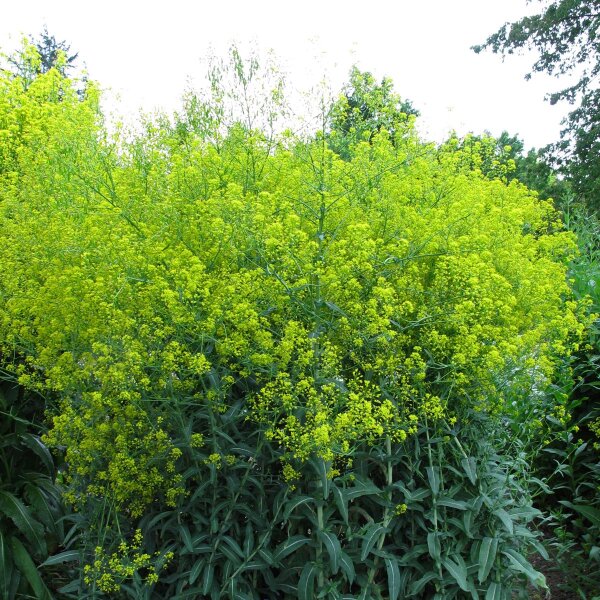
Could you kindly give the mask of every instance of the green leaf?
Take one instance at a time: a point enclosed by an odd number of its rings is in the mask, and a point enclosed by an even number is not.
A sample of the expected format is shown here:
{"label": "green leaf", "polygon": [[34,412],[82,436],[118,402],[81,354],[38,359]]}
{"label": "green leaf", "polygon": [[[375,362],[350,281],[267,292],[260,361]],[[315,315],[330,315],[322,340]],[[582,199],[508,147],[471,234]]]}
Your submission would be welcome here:
{"label": "green leaf", "polygon": [[0,529],[0,598],[9,598],[10,583],[11,583],[13,567],[13,561],[11,555],[12,554],[9,547],[9,540]]}
{"label": "green leaf", "polygon": [[43,443],[39,437],[30,433],[26,433],[20,436],[21,442],[35,453],[41,461],[48,472],[48,474],[52,475],[54,471],[54,462],[51,454],[48,448]]}
{"label": "green leaf", "polygon": [[559,502],[569,508],[576,511],[582,515],[590,521],[594,526],[600,527],[600,510],[597,509],[589,505],[581,504],[574,504],[568,501],[563,500]]}
{"label": "green leaf", "polygon": [[526,575],[534,586],[539,586],[545,589],[547,589],[545,577],[543,574],[534,569],[527,559],[517,552],[511,549],[502,552],[509,560],[513,569]]}
{"label": "green leaf", "polygon": [[486,593],[485,600],[503,600],[504,596],[504,590],[503,586],[499,583],[495,582],[491,582]]}
{"label": "green leaf", "polygon": [[298,587],[298,596],[299,600],[312,600],[314,596],[314,580],[318,570],[314,563],[307,563],[304,567],[300,576]]}
{"label": "green leaf", "polygon": [[549,560],[549,556],[548,552],[542,543],[541,543],[537,540],[533,539],[530,543],[534,546],[538,553],[547,561]]}
{"label": "green leaf", "polygon": [[353,582],[355,577],[355,570],[352,559],[348,555],[342,551],[340,555],[340,564],[341,568],[351,586]]}
{"label": "green leaf", "polygon": [[510,515],[504,510],[504,509],[500,508],[493,511],[493,514],[497,516],[502,522],[507,530],[509,534],[513,535],[514,531],[514,526],[513,521]]}
{"label": "green leaf", "polygon": [[28,582],[35,595],[37,600],[52,600],[52,596],[43,581],[31,557],[21,542],[14,536],[11,540],[11,548],[15,565]]}
{"label": "green leaf", "polygon": [[274,562],[274,558],[271,552],[268,550],[264,548],[260,548],[258,551],[258,555],[267,565],[271,566]]}
{"label": "green leaf", "polygon": [[322,496],[323,500],[327,500],[328,496],[329,496],[330,482],[329,472],[330,468],[330,463],[320,458],[315,458],[308,461],[312,464],[316,471],[320,481]]}
{"label": "green leaf", "polygon": [[202,558],[197,560],[194,565],[190,571],[190,574],[188,580],[188,585],[193,585],[198,578],[205,563],[206,558]]}
{"label": "green leaf", "polygon": [[48,497],[41,488],[31,483],[26,483],[24,490],[25,496],[27,501],[35,512],[37,517],[45,526],[47,530],[52,532],[58,537],[57,523],[56,522],[60,515],[57,515],[56,507],[51,504]]}
{"label": "green leaf", "polygon": [[452,576],[463,591],[468,592],[469,590],[467,582],[467,570],[465,566],[461,564],[455,562],[449,558],[442,558],[441,562],[447,570]]}
{"label": "green leaf", "polygon": [[291,514],[296,508],[302,505],[313,503],[315,502],[314,498],[307,496],[300,496],[295,498],[294,498],[286,503],[284,511],[284,521],[288,521]]}
{"label": "green leaf", "polygon": [[387,557],[383,560],[385,561],[388,581],[389,600],[397,600],[400,593],[401,583],[400,573],[397,560],[395,558]]}
{"label": "green leaf", "polygon": [[533,507],[529,506],[511,508],[508,512],[512,518],[517,519],[523,519],[527,522],[531,521],[534,518],[539,517],[543,514],[541,511]]}
{"label": "green leaf", "polygon": [[437,532],[430,532],[427,536],[427,542],[430,555],[436,562],[440,560],[441,556],[441,548],[440,537]]}
{"label": "green leaf", "polygon": [[296,551],[301,547],[310,542],[310,538],[300,535],[296,535],[283,541],[276,549],[273,554],[273,562],[279,562],[288,555]]}
{"label": "green leaf", "polygon": [[244,557],[248,558],[252,552],[254,545],[254,534],[252,524],[250,521],[246,525],[244,537],[243,542],[243,549]]}
{"label": "green leaf", "polygon": [[81,556],[79,550],[68,550],[52,556],[48,558],[42,563],[41,563],[40,567],[45,567],[59,564],[63,564],[67,562],[79,562]]}
{"label": "green leaf", "polygon": [[0,491],[0,512],[4,513],[7,517],[11,519],[33,548],[34,555],[41,556],[46,555],[46,543],[44,537],[44,529],[41,523],[35,520],[26,506],[16,497],[11,493]]}
{"label": "green leaf", "polygon": [[344,495],[347,500],[352,500],[365,495],[376,495],[381,493],[381,490],[374,484],[370,480],[361,478],[356,476],[352,487],[347,488],[343,491]]}
{"label": "green leaf", "polygon": [[475,458],[471,457],[466,457],[461,460],[461,465],[463,469],[467,475],[472,484],[475,485],[477,480],[477,476],[476,463]]}
{"label": "green leaf", "polygon": [[437,502],[437,506],[443,506],[457,509],[463,511],[468,509],[468,506],[466,502],[446,497],[440,497]]}
{"label": "green leaf", "polygon": [[344,495],[342,489],[335,485],[332,485],[332,489],[335,503],[345,524],[348,525],[348,515],[347,496]]}
{"label": "green leaf", "polygon": [[440,471],[439,467],[426,467],[427,476],[432,493],[436,496],[438,495],[440,488],[440,484],[441,480],[440,475]]}
{"label": "green leaf", "polygon": [[480,583],[483,583],[489,574],[491,570],[495,560],[497,552],[498,542],[497,538],[484,537],[481,543],[479,554],[479,562],[478,579]]}
{"label": "green leaf", "polygon": [[432,571],[429,571],[418,580],[411,585],[410,590],[409,596],[418,596],[419,594],[428,583],[438,577],[436,573]]}
{"label": "green leaf", "polygon": [[194,553],[194,547],[189,529],[186,525],[180,524],[179,527],[179,532],[184,543],[185,548],[188,553]]}
{"label": "green leaf", "polygon": [[202,593],[205,595],[209,594],[213,583],[214,575],[214,566],[211,560],[206,565],[203,576],[202,585]]}
{"label": "green leaf", "polygon": [[245,557],[244,553],[238,543],[230,536],[225,535],[220,539],[225,543],[242,559]]}
{"label": "green leaf", "polygon": [[330,532],[319,531],[318,536],[324,544],[326,548],[330,558],[331,570],[334,575],[337,574],[340,565],[341,553],[342,552],[340,543],[336,535]]}
{"label": "green leaf", "polygon": [[219,549],[220,551],[236,568],[240,566],[244,558],[240,558],[237,553],[232,550],[228,545],[224,544],[220,544]]}
{"label": "green leaf", "polygon": [[374,523],[368,528],[367,532],[364,537],[362,546],[361,555],[361,560],[364,561],[370,553],[372,548],[377,541],[380,535],[386,531],[386,528],[379,524]]}

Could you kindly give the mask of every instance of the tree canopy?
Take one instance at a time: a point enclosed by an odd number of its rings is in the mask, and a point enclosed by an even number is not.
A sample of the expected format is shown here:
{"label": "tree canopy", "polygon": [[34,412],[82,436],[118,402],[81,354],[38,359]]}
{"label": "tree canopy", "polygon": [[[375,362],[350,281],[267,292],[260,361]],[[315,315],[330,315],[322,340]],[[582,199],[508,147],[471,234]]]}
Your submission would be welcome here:
{"label": "tree canopy", "polygon": [[54,68],[63,76],[67,76],[68,72],[75,67],[75,62],[80,54],[71,52],[71,45],[64,40],[58,41],[55,36],[50,34],[46,26],[38,37],[31,36],[25,39],[20,49],[15,53],[5,58],[13,75],[20,76],[25,83],[31,82],[38,75],[47,73]]}
{"label": "tree canopy", "polygon": [[600,166],[598,159],[600,152],[600,90],[597,82],[600,71],[600,40],[597,35],[600,22],[600,4],[595,0],[557,0],[552,2],[544,2],[544,7],[539,14],[524,17],[513,23],[507,23],[480,45],[474,46],[476,53],[488,48],[495,53],[510,54],[526,49],[536,51],[538,56],[526,78],[531,78],[532,73],[543,72],[557,76],[572,76],[573,80],[565,87],[548,95],[551,105],[563,100],[578,105],[565,119],[560,141],[552,146],[553,161],[571,178],[575,191],[594,208],[600,207]]}
{"label": "tree canopy", "polygon": [[375,135],[383,129],[389,133],[392,141],[401,130],[405,129],[410,117],[418,117],[419,113],[409,100],[403,100],[393,89],[393,81],[385,76],[379,84],[371,73],[360,71],[355,65],[350,72],[349,80],[337,102],[332,106],[331,117],[330,146],[344,158],[349,157],[349,147],[361,141],[371,141]]}

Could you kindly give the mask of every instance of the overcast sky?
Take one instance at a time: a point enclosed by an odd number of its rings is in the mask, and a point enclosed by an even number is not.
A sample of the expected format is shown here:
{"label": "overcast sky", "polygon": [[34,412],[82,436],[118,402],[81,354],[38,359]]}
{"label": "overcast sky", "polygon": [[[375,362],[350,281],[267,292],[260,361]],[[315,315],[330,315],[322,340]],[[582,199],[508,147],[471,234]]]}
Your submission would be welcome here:
{"label": "overcast sky", "polygon": [[528,146],[540,147],[558,138],[561,120],[569,107],[551,105],[543,100],[545,93],[563,86],[557,80],[538,75],[528,82],[523,79],[534,56],[502,58],[490,53],[476,55],[469,47],[482,41],[504,23],[536,10],[539,3],[522,0],[360,0],[304,0],[298,3],[272,0],[168,1],[106,0],[102,3],[65,0],[25,0],[21,3],[0,0],[0,48],[6,51],[16,46],[21,34],[38,34],[44,26],[59,40],[67,40],[87,66],[91,78],[121,97],[121,110],[131,112],[138,108],[175,110],[189,79],[199,80],[206,69],[202,61],[210,48],[222,55],[234,40],[243,47],[252,42],[265,51],[272,48],[287,72],[292,87],[305,90],[326,76],[334,90],[340,87],[354,63],[380,78],[386,75],[393,79],[396,91],[422,112],[421,129],[427,139],[442,140],[452,128],[460,133],[489,131],[497,135],[503,130],[519,135]]}

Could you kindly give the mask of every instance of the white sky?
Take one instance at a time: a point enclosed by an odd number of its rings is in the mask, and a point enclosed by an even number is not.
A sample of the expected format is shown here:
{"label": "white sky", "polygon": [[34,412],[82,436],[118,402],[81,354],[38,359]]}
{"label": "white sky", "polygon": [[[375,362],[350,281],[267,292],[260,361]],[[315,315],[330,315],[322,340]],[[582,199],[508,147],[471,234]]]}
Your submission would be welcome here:
{"label": "white sky", "polygon": [[335,91],[343,84],[353,63],[371,72],[379,79],[386,75],[393,79],[396,91],[422,112],[421,129],[427,139],[442,140],[450,130],[480,133],[487,130],[497,135],[503,130],[518,134],[528,146],[540,147],[559,138],[560,122],[569,107],[548,105],[543,99],[546,92],[565,86],[553,79],[538,75],[526,83],[524,76],[535,57],[511,57],[504,61],[489,52],[477,55],[469,47],[482,42],[502,24],[537,10],[541,5],[520,0],[304,0],[294,3],[283,0],[161,0],[106,0],[102,3],[66,0],[0,0],[0,48],[6,51],[17,46],[21,33],[37,36],[45,25],[58,40],[66,40],[86,64],[91,78],[121,97],[122,111],[164,109],[175,110],[189,78],[200,79],[205,69],[201,60],[211,45],[216,53],[224,55],[231,41],[243,45],[253,41],[261,50],[273,49],[295,88],[306,89],[326,76]]}

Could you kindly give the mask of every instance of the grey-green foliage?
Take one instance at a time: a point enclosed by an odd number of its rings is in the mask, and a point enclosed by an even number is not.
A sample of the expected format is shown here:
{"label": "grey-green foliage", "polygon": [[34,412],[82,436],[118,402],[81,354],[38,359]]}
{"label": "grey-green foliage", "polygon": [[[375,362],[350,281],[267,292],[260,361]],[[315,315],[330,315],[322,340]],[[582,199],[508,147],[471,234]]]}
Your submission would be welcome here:
{"label": "grey-green foliage", "polygon": [[[458,598],[511,598],[520,591],[526,597],[526,582],[544,588],[544,577],[532,567],[527,557],[532,550],[546,555],[529,526],[541,514],[529,502],[527,491],[515,475],[510,459],[497,455],[491,442],[495,435],[491,419],[465,414],[465,423],[429,425],[405,442],[354,448],[352,468],[337,476],[335,466],[318,458],[294,465],[300,475],[290,486],[278,482],[282,453],[264,439],[263,433],[245,422],[242,402],[235,402],[225,414],[195,407],[193,414],[184,408],[181,415],[188,424],[182,430],[181,447],[187,467],[184,474],[190,494],[173,510],[149,511],[136,526],[143,530],[147,552],[174,551],[176,558],[153,587],[138,579],[121,589],[131,598],[294,599],[335,598],[339,599]],[[206,447],[193,449],[187,440],[193,431],[203,431]],[[83,587],[71,586],[71,597],[96,597]],[[134,526],[121,514],[120,529]],[[224,459],[216,464],[208,454],[217,454]]]}

